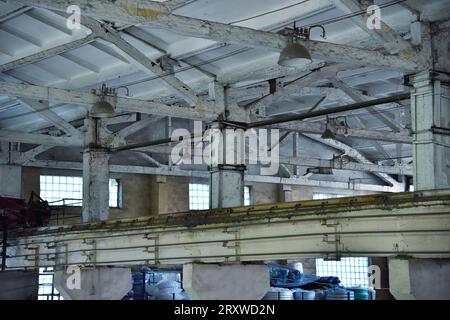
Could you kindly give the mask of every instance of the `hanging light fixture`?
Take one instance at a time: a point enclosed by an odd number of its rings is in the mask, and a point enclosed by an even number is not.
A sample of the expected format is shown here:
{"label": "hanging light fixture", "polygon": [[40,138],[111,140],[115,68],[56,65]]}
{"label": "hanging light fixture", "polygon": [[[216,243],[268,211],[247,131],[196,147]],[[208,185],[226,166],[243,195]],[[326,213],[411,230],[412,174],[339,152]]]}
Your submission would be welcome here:
{"label": "hanging light fixture", "polygon": [[309,40],[310,34],[310,30],[315,27],[319,27],[323,29],[322,36],[325,39],[325,30],[322,25],[313,26],[309,28],[297,28],[295,22],[294,23],[293,31],[289,34],[288,39],[288,43],[286,47],[281,51],[278,62],[279,65],[287,67],[294,67],[308,64],[312,62],[312,59],[309,52],[306,47],[299,43],[298,40]]}
{"label": "hanging light fixture", "polygon": [[322,135],[321,138],[324,139],[334,139],[336,138],[335,135],[331,129],[331,124],[327,115],[327,121],[325,130]]}
{"label": "hanging light fixture", "polygon": [[[105,97],[109,94],[107,93],[112,93],[112,89],[111,88],[107,88],[106,84],[102,84],[99,94],[100,98],[97,102],[94,103],[89,113],[91,117],[96,118],[104,118],[111,117],[113,116],[115,112],[114,108],[109,102],[105,101]],[[92,93],[96,93],[95,89]]]}
{"label": "hanging light fixture", "polygon": [[90,114],[91,117],[98,118],[103,118],[112,117],[114,114],[114,107],[109,103],[103,99],[101,98],[102,99],[96,102],[95,102],[91,109]]}
{"label": "hanging light fixture", "polygon": [[311,57],[307,49],[302,45],[298,43],[289,43],[282,51],[278,60],[278,64],[285,67],[293,67],[297,66],[304,65],[311,63],[312,61]]}
{"label": "hanging light fixture", "polygon": [[[118,91],[114,88],[109,88],[103,83],[99,94],[100,98],[99,101],[95,102],[92,107],[90,111],[90,116],[94,118],[105,118],[114,116],[115,110],[113,106],[108,102],[104,100],[107,95],[116,97]],[[129,96],[128,88],[124,87],[127,91],[126,96]],[[94,89],[93,93],[96,93]],[[123,87],[119,87],[118,89]]]}

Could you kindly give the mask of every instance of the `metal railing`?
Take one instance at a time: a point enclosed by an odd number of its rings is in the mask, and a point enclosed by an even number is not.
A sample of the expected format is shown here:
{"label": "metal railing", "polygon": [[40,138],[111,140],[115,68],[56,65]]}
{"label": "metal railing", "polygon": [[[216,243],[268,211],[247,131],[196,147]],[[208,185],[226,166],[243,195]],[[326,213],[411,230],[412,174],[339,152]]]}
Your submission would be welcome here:
{"label": "metal railing", "polygon": [[82,199],[70,198],[64,198],[60,200],[48,201],[49,207],[50,205],[51,210],[50,225],[54,224],[58,225],[61,224],[65,224],[68,220],[72,220],[76,219],[81,218],[81,214],[71,214],[67,213],[67,209],[73,207],[77,207],[81,208],[82,204]]}

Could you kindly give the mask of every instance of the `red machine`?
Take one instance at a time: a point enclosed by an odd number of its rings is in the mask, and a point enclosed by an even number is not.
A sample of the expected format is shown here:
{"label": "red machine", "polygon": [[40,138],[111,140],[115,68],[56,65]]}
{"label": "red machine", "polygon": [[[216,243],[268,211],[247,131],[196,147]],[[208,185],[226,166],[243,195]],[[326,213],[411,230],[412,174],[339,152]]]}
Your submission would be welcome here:
{"label": "red machine", "polygon": [[0,227],[5,226],[9,229],[17,227],[39,227],[48,225],[50,219],[51,211],[48,202],[39,197],[36,193],[32,192],[29,200],[27,204],[23,199],[0,197]]}

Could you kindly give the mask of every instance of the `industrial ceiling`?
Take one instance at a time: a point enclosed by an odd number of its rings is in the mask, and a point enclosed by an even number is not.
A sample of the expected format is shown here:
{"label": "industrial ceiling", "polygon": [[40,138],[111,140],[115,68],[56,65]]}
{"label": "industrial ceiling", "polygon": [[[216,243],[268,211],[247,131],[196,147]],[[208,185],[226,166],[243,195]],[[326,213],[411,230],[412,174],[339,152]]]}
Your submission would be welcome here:
{"label": "industrial ceiling", "polygon": [[[364,12],[355,10],[359,2],[352,0],[270,0],[264,1],[170,0],[163,2],[164,16],[154,23],[139,20],[139,11],[122,10],[118,14],[102,15],[102,6],[113,2],[96,0],[88,1],[94,9],[84,15],[86,1],[20,1],[0,0],[0,81],[0,135],[2,149],[11,148],[18,152],[15,159],[31,166],[77,169],[81,160],[81,146],[74,146],[69,139],[53,143],[57,138],[78,137],[74,128],[83,132],[83,121],[90,106],[68,97],[67,91],[47,91],[48,104],[40,96],[44,87],[85,93],[83,99],[104,83],[111,87],[126,87],[130,91],[117,91],[125,106],[116,117],[105,120],[111,133],[116,133],[131,125],[126,141],[133,142],[165,138],[169,133],[167,128],[192,128],[191,119],[211,121],[215,115],[203,118],[198,101],[207,101],[212,84],[224,86],[227,101],[243,110],[250,110],[249,121],[308,112],[313,108],[322,109],[394,95],[408,90],[404,78],[422,69],[421,43],[415,43],[417,36],[411,27],[417,20],[426,25],[449,30],[450,0],[420,1],[375,1],[381,7],[382,21],[388,28],[379,33],[364,26]],[[327,121],[325,117],[290,122],[273,126],[281,129],[280,153],[285,160],[276,177],[259,177],[253,167],[248,168],[246,181],[348,187],[379,191],[402,191],[401,176],[411,175],[412,150],[411,146],[409,100],[403,100],[332,116],[337,130],[335,139],[322,139],[321,134]],[[311,40],[344,46],[333,54],[334,47],[322,55],[322,47],[308,47],[313,57],[312,64],[301,68],[288,68],[277,65],[280,50],[275,50],[276,44],[264,46],[265,42],[243,34],[234,38],[237,29],[228,31],[227,27],[236,26],[280,34],[295,23],[299,26],[322,25],[326,31],[326,38],[322,39],[320,28],[311,28]],[[207,177],[205,166],[169,167],[170,146],[162,145],[113,154],[110,163],[124,172],[138,172]],[[362,170],[340,170],[333,161],[326,163],[335,168],[331,174],[306,174],[320,160],[337,159],[341,162],[363,164]],[[69,30],[66,25],[67,14],[62,7],[80,2],[83,27],[78,30]],[[407,58],[406,50],[418,56],[413,65]],[[116,1],[114,5],[124,8],[133,1]],[[139,1],[141,5],[158,6],[152,1]],[[179,107],[191,110],[182,115],[176,112]],[[359,60],[352,59],[352,54],[365,53]],[[32,140],[43,135],[49,135],[49,140]],[[187,21],[186,30],[176,21]],[[194,30],[199,20],[203,29]],[[202,36],[204,29],[210,32]]]}

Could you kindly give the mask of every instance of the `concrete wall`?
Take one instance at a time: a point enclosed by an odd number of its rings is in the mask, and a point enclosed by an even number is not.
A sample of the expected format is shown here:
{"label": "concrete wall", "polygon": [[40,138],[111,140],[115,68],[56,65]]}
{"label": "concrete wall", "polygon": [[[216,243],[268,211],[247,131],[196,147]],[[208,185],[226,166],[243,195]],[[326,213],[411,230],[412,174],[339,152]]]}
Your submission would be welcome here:
{"label": "concrete wall", "polygon": [[[150,215],[185,211],[189,211],[189,179],[186,177],[167,177],[151,175],[133,174],[112,174],[110,178],[120,179],[122,190],[122,208],[110,208],[110,219],[118,219],[122,218],[146,216]],[[40,175],[60,175],[81,176],[81,172],[77,171],[34,168],[30,167],[22,167],[22,188],[21,197],[27,200],[32,191],[40,194]],[[65,209],[65,217],[63,222],[61,211],[58,223],[64,223],[68,224],[81,223],[81,207],[69,207]]]}
{"label": "concrete wall", "polygon": [[36,271],[4,271],[0,273],[0,300],[36,300],[38,293],[39,277],[39,273]]}
{"label": "concrete wall", "polygon": [[274,184],[257,183],[254,183],[251,185],[251,189],[253,200],[253,204],[267,204],[279,202],[278,185]]}
{"label": "concrete wall", "polygon": [[[189,188],[190,178],[182,177],[130,174],[111,174],[111,178],[121,179],[122,188],[122,208],[110,208],[110,219],[115,219],[188,211],[189,207]],[[40,175],[64,175],[81,176],[81,171],[47,169],[22,167],[22,198],[27,199],[32,191],[40,193]],[[275,203],[283,200],[281,186],[275,184],[253,183],[251,189],[253,204],[264,204]],[[359,191],[302,186],[292,186],[291,196],[293,201],[306,200],[312,199],[314,193],[331,193],[353,195],[360,195],[370,193]],[[81,223],[81,207],[71,207],[66,209],[64,224]],[[192,181],[198,183],[209,183],[206,181]],[[57,223],[62,223],[61,218]]]}
{"label": "concrete wall", "polygon": [[321,187],[299,186],[292,186],[292,201],[309,200],[313,200],[313,194],[316,193],[342,194],[350,196],[373,194],[374,192],[367,191],[351,190],[345,189],[325,188]]}
{"label": "concrete wall", "polygon": [[159,195],[159,208],[158,213],[171,213],[187,211],[189,210],[189,178],[185,177],[176,177],[166,176],[162,181],[158,182]]}
{"label": "concrete wall", "polygon": [[450,300],[450,259],[411,259],[409,262],[410,274],[412,285],[412,291],[416,299],[425,300]]}
{"label": "concrete wall", "polygon": [[21,189],[21,184],[20,179],[22,174],[22,170],[20,166],[8,165],[0,165],[0,196],[9,197],[20,197]]}
{"label": "concrete wall", "polygon": [[[320,187],[300,186],[296,186],[292,185],[291,188],[291,201],[312,200],[314,193],[342,194],[344,195],[351,196],[372,194],[375,192],[344,189],[326,188]],[[284,198],[282,193],[283,193],[281,185],[260,183],[251,184],[253,200],[253,204],[266,204],[278,202],[282,202]]]}

